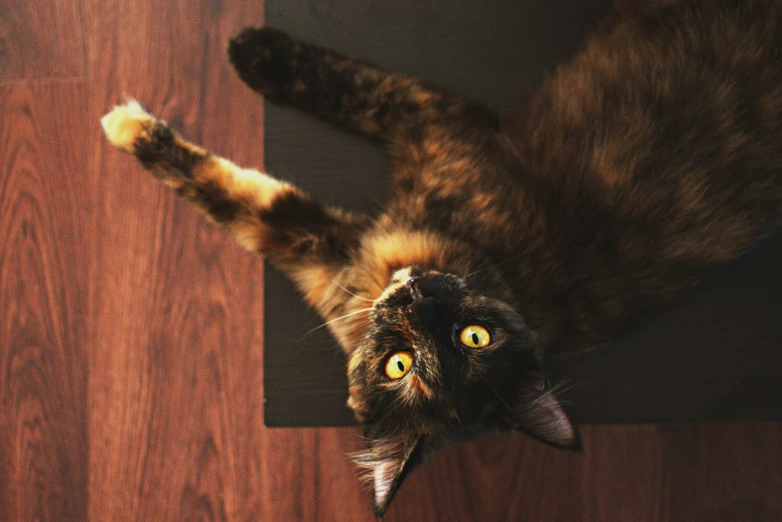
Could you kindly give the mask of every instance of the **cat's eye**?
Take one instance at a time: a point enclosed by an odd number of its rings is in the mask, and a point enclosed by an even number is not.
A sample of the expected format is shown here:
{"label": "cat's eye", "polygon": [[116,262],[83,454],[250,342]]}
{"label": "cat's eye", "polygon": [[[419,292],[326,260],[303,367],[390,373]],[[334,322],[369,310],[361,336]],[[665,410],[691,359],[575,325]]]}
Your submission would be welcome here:
{"label": "cat's eye", "polygon": [[486,347],[492,342],[492,336],[488,329],[479,325],[470,325],[461,329],[459,336],[461,343],[468,347],[478,349]]}
{"label": "cat's eye", "polygon": [[388,358],[385,368],[385,372],[387,377],[393,380],[399,379],[405,376],[409,371],[413,363],[413,358],[411,354],[407,352],[401,351],[395,353]]}

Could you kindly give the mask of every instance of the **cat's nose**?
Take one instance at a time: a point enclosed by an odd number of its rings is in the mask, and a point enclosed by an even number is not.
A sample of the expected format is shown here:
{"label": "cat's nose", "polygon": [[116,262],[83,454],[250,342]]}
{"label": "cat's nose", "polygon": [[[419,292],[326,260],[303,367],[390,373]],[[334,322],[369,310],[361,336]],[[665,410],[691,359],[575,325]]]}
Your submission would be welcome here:
{"label": "cat's nose", "polygon": [[410,289],[410,295],[413,296],[413,301],[417,301],[424,298],[429,296],[421,290],[420,278],[416,277],[412,277],[405,281],[405,285]]}
{"label": "cat's nose", "polygon": [[439,326],[443,321],[441,306],[437,299],[431,293],[432,288],[428,283],[428,279],[410,278],[405,281],[405,286],[409,289],[412,302],[407,305],[407,310],[414,313],[418,319],[418,322],[428,331],[436,331]]}
{"label": "cat's nose", "polygon": [[410,289],[411,295],[415,301],[419,300],[424,297],[418,285],[418,278],[412,277],[407,279],[404,284]]}

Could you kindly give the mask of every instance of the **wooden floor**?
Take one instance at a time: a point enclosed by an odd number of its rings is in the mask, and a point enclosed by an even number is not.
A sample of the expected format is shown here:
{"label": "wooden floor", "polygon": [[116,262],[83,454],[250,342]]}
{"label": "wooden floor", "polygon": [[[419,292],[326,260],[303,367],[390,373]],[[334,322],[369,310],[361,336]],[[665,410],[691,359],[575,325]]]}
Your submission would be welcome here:
{"label": "wooden floor", "polygon": [[[98,118],[126,93],[135,96],[191,138],[246,165],[262,165],[262,103],[232,76],[224,56],[225,41],[243,26],[262,23],[262,4],[256,0],[139,0],[120,2],[100,0],[0,0],[0,521],[64,520],[83,521],[178,521],[183,520],[338,521],[371,520],[368,496],[360,490],[344,454],[359,447],[358,432],[348,429],[265,429],[262,423],[262,260],[247,254],[157,184],[126,156],[106,146],[101,136]],[[444,452],[408,480],[385,520],[560,521],[782,521],[782,426],[769,425],[584,427],[585,456],[562,454],[517,436],[488,437]]]}

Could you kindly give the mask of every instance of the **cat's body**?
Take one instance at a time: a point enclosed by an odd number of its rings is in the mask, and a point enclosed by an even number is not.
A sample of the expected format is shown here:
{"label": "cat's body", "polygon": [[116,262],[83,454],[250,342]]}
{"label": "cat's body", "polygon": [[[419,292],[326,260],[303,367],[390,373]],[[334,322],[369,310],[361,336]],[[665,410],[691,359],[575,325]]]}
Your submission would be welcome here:
{"label": "cat's body", "polygon": [[293,187],[261,173],[243,170],[181,139],[134,103],[118,108],[103,120],[111,142],[134,153],[155,175],[236,235],[247,248],[260,252],[298,284],[308,301],[323,317],[349,357],[350,403],[372,443],[362,462],[371,469],[377,513],[383,512],[403,478],[418,462],[444,445],[492,429],[518,429],[563,448],[577,445],[577,435],[554,398],[537,365],[542,354],[587,349],[605,341],[694,286],[716,268],[736,258],[779,223],[782,198],[782,3],[772,0],[658,0],[617,7],[576,56],[549,77],[512,123],[501,125],[499,117],[481,105],[410,78],[294,40],[272,29],[246,30],[231,43],[230,57],[243,80],[273,101],[292,104],[387,144],[395,170],[387,203],[376,216],[352,215],[323,207]]}

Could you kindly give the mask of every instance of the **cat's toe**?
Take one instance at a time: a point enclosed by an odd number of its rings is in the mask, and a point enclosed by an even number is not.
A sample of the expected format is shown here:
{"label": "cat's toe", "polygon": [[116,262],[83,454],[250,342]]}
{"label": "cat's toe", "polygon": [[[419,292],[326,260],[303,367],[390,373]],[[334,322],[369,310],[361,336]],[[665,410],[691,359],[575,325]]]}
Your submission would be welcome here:
{"label": "cat's toe", "polygon": [[144,134],[149,127],[155,120],[136,100],[130,99],[126,104],[117,106],[100,120],[105,134],[109,141],[116,147],[132,152],[134,145],[142,134]]}
{"label": "cat's toe", "polygon": [[287,86],[294,80],[293,75],[294,48],[296,44],[287,34],[272,28],[246,28],[230,41],[228,51],[230,61],[241,78],[253,89],[275,101],[279,99]]}

